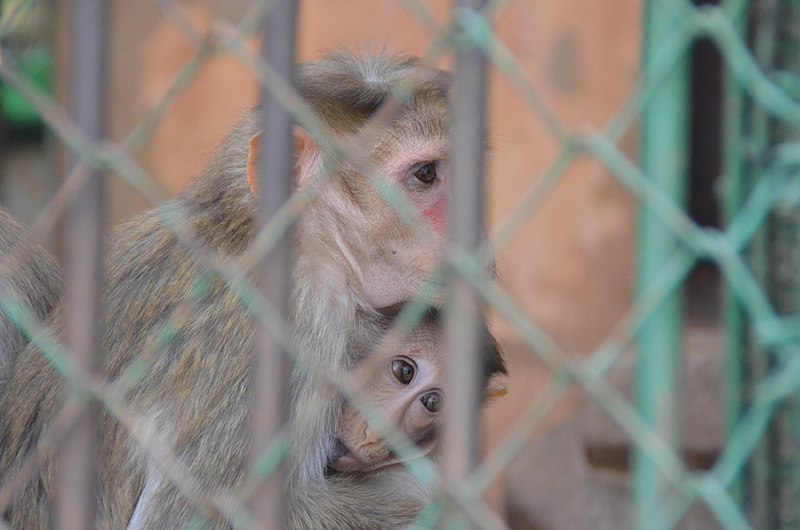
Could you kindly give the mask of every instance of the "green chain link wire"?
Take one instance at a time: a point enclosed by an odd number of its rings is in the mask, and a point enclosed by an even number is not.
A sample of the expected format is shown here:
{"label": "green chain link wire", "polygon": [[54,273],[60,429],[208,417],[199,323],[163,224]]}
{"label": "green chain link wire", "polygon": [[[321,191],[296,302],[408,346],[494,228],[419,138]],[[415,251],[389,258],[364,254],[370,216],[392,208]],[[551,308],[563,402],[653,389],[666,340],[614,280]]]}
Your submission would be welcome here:
{"label": "green chain link wire", "polygon": [[[480,499],[489,485],[520,452],[560,396],[572,385],[578,385],[614,419],[636,447],[634,488],[637,529],[676,529],[692,504],[703,502],[724,529],[800,528],[800,148],[800,43],[800,4],[790,0],[729,0],[717,6],[696,7],[685,0],[646,0],[643,70],[635,91],[604,130],[593,135],[571,133],[527,79],[519,62],[492,29],[492,22],[509,1],[492,1],[484,14],[460,13],[466,37],[477,43],[500,73],[508,78],[558,145],[558,155],[503,225],[495,228],[493,242],[499,251],[512,240],[576,161],[587,157],[597,159],[638,201],[641,208],[639,292],[631,310],[614,334],[582,362],[567,357],[507,292],[480,272],[480,256],[452,257],[447,272],[464,276],[552,370],[553,377],[537,405],[526,413],[507,439],[479,467],[449,504],[435,504],[419,518],[418,528],[435,528],[446,509],[461,509],[481,528],[506,528]],[[725,282],[725,315],[728,437],[718,460],[709,471],[690,471],[680,458],[678,379],[682,333],[681,288],[695,263],[702,259],[716,263]],[[230,52],[280,95],[300,120],[311,120],[305,108],[241,47],[244,38],[255,30],[246,22],[258,18],[249,12],[242,22],[204,43],[178,76],[160,105],[120,145],[94,144],[83,138],[57,106],[11,66],[0,62],[0,79],[23,95],[51,129],[88,165],[112,170],[155,203],[164,196],[130,155],[143,147],[159,122],[209,57]],[[722,190],[724,226],[717,231],[698,227],[685,212],[689,53],[692,42],[701,37],[710,39],[720,51],[726,70]],[[73,386],[87,390],[124,421],[126,409],[113,390],[72,372],[61,344],[42,337],[42,351]],[[632,340],[638,342],[637,404],[631,404],[609,384],[604,376]],[[263,300],[256,299],[238,271],[220,263],[218,273],[271,331],[281,336],[283,328]],[[428,54],[438,58],[454,44],[447,31],[420,0],[401,0],[412,16],[437,37]],[[310,198],[300,198],[261,234],[253,254],[261,254],[278,239]],[[641,119],[644,140],[640,164],[625,157],[617,142]],[[0,299],[0,308],[31,335],[39,329],[24,309]],[[177,313],[148,347],[156,352],[173,338],[182,317]],[[259,471],[265,477],[284,456],[285,447],[277,443],[262,459]],[[388,425],[378,425],[400,455],[414,450]],[[414,211],[390,190],[381,192],[413,224]],[[147,359],[134,363],[123,379],[132,385],[146,371]],[[424,481],[433,481],[433,468],[424,461],[411,470]],[[428,293],[404,318],[412,325]],[[225,513],[233,521],[247,521],[247,513]],[[164,219],[181,234],[181,219]]]}

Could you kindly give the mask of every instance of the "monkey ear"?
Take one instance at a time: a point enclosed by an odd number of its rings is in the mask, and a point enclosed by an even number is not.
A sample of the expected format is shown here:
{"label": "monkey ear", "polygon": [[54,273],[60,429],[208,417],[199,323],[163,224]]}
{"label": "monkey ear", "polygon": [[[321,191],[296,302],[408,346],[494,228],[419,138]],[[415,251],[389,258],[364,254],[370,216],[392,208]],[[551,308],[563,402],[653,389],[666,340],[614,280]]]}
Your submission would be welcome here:
{"label": "monkey ear", "polygon": [[487,403],[504,396],[508,393],[508,389],[505,376],[501,374],[494,374],[488,380],[484,394],[484,399]]}
{"label": "monkey ear", "polygon": [[299,187],[305,184],[314,175],[321,157],[321,151],[319,146],[306,130],[296,124],[293,129],[294,137],[294,148],[295,164],[294,168],[295,180],[295,185]]}
{"label": "monkey ear", "polygon": [[249,148],[247,164],[247,181],[253,195],[257,198],[259,197],[259,161],[261,130],[251,137],[249,143]]}
{"label": "monkey ear", "polygon": [[[294,168],[295,186],[303,185],[313,174],[320,155],[320,150],[317,144],[305,130],[298,126],[294,126],[293,130],[294,138],[294,149],[295,163]],[[261,130],[250,138],[247,166],[247,178],[248,184],[254,196],[259,198],[259,161]]]}

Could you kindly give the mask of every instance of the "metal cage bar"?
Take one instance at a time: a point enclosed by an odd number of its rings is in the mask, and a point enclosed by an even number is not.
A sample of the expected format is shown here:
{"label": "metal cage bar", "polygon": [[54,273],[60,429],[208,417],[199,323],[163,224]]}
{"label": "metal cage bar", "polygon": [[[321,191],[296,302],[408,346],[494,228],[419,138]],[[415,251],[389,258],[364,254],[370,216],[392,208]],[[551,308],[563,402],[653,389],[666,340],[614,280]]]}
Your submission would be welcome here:
{"label": "metal cage bar", "polygon": [[[745,102],[742,88],[738,86],[730,67],[726,65],[724,74],[723,103],[723,120],[722,153],[724,182],[721,209],[724,224],[728,225],[735,217],[745,199],[745,163],[741,151]],[[746,397],[746,373],[744,365],[744,359],[747,342],[744,309],[736,299],[729,285],[725,284],[723,292],[724,314],[723,321],[726,337],[726,356],[725,360],[726,382],[726,418],[727,434],[732,433],[744,413]],[[736,9],[732,2],[725,4],[726,14],[731,17],[739,35],[745,35],[747,22],[746,9]],[[743,506],[745,486],[743,478],[739,475],[732,488],[734,497],[739,504]]]}
{"label": "metal cage bar", "polygon": [[[448,254],[452,260],[477,249],[484,233],[484,182],[486,127],[486,96],[487,88],[486,59],[476,45],[464,39],[457,48],[454,71],[454,94],[452,128],[452,177],[450,181],[449,237]],[[468,477],[476,464],[478,456],[479,410],[479,346],[483,315],[482,304],[476,291],[456,275],[450,279],[446,311],[445,333],[448,367],[446,377],[448,392],[448,405],[443,440],[443,482],[446,493],[455,493]],[[456,5],[456,21],[462,12],[481,10],[485,3],[481,0],[460,0]]]}
{"label": "metal cage bar", "polygon": [[[289,369],[286,353],[261,324],[257,328],[252,390],[252,408],[254,464],[269,445],[275,444],[288,418],[286,400]],[[260,157],[260,196],[259,221],[262,229],[284,204],[292,192],[293,146],[292,118],[288,111],[266,90],[262,90]],[[272,5],[266,16],[262,57],[286,80],[294,79],[295,49],[298,1],[285,0]],[[262,292],[288,323],[290,310],[291,258],[291,234],[287,233],[265,257],[260,266]],[[284,496],[286,479],[285,466],[281,465],[275,468],[254,497],[252,504],[254,516],[264,528],[284,528],[286,519]]]}
{"label": "metal cage bar", "polygon": [[[97,322],[101,322],[99,301],[103,274],[104,178],[101,173],[86,168],[87,176],[81,192],[75,195],[66,212],[64,247],[66,265],[64,303],[66,310],[66,342],[79,369],[87,373],[93,373],[99,337]],[[73,0],[70,4],[70,63],[71,67],[69,103],[75,124],[91,139],[103,138],[105,128],[107,15],[108,3],[103,0]],[[89,401],[86,408],[62,445],[57,507],[58,526],[64,530],[84,530],[92,527],[95,509],[95,470],[97,405]],[[88,400],[85,392],[81,397]]]}
{"label": "metal cage bar", "polygon": [[[638,406],[644,421],[652,427],[669,446],[676,447],[678,443],[678,375],[681,358],[682,302],[681,292],[677,291],[669,296],[643,326],[640,335],[636,372]],[[679,205],[685,202],[687,174],[688,130],[688,59],[684,57],[676,60],[670,74],[655,90],[645,106],[642,121],[642,163],[646,175]],[[659,274],[663,265],[679,247],[674,236],[646,206],[640,214],[639,241],[640,255],[638,284],[641,291]],[[634,488],[637,511],[637,528],[643,529],[664,526],[657,509],[669,491],[666,479],[640,448],[635,451]],[[645,3],[644,67],[650,65],[659,48],[682,22],[680,6],[675,2],[651,0]]]}

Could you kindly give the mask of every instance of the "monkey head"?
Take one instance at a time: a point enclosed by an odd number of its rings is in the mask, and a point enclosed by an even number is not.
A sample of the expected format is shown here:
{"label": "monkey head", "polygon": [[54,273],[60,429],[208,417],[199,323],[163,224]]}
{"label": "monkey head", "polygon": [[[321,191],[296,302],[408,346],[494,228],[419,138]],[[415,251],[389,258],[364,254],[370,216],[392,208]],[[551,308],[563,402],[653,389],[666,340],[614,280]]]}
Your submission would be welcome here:
{"label": "monkey head", "polygon": [[[424,455],[432,454],[438,444],[437,428],[441,414],[446,413],[443,346],[438,321],[438,311],[432,309],[428,315],[393,352],[382,355],[383,347],[375,351],[361,364],[372,363],[377,367],[370,370],[362,389],[362,396],[384,415],[385,419],[412,441]],[[329,466],[332,470],[342,472],[365,472],[395,464],[401,461],[355,406],[346,401],[341,412],[337,439]],[[483,395],[484,401],[505,395],[504,377],[506,370],[495,341],[487,329],[481,349],[483,376]]]}
{"label": "monkey head", "polygon": [[[364,386],[362,394],[372,405],[382,412],[387,420],[413,441],[424,454],[430,453],[436,446],[436,424],[442,409],[444,399],[443,382],[443,359],[439,352],[440,347],[438,334],[426,326],[413,331],[396,354],[380,361],[378,367]],[[346,472],[369,471],[396,463],[400,461],[357,408],[346,402],[341,413],[338,437],[330,467],[336,471]]]}
{"label": "monkey head", "polygon": [[[379,54],[365,61],[335,55],[303,65],[298,72],[297,83],[300,92],[333,133],[338,147],[359,146],[344,156],[325,157],[328,152],[340,152],[326,147],[327,138],[315,138],[299,127],[295,128],[296,188],[315,190],[311,207],[306,208],[298,224],[296,245],[314,247],[297,251],[298,256],[314,256],[314,271],[326,271],[326,285],[348,289],[367,306],[378,310],[412,299],[439,263],[447,229],[448,188],[451,177],[448,156],[450,146],[448,101],[449,77],[446,72],[424,65],[416,59]],[[391,188],[405,196],[425,227],[412,226],[386,202],[378,188]],[[251,142],[248,164],[248,181],[257,195],[257,134]],[[393,90],[404,83],[410,87],[411,95],[400,102],[391,97]],[[326,258],[331,266],[321,265]]]}

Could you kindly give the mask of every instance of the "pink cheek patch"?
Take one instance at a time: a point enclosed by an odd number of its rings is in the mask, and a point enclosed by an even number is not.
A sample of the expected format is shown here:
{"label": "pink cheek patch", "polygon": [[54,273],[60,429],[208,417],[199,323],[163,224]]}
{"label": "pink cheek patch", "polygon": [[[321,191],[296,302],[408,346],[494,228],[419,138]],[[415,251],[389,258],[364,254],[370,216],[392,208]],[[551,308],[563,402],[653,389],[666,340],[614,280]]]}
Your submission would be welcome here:
{"label": "pink cheek patch", "polygon": [[448,201],[444,198],[440,198],[431,206],[422,212],[423,216],[439,234],[444,234],[447,228]]}

